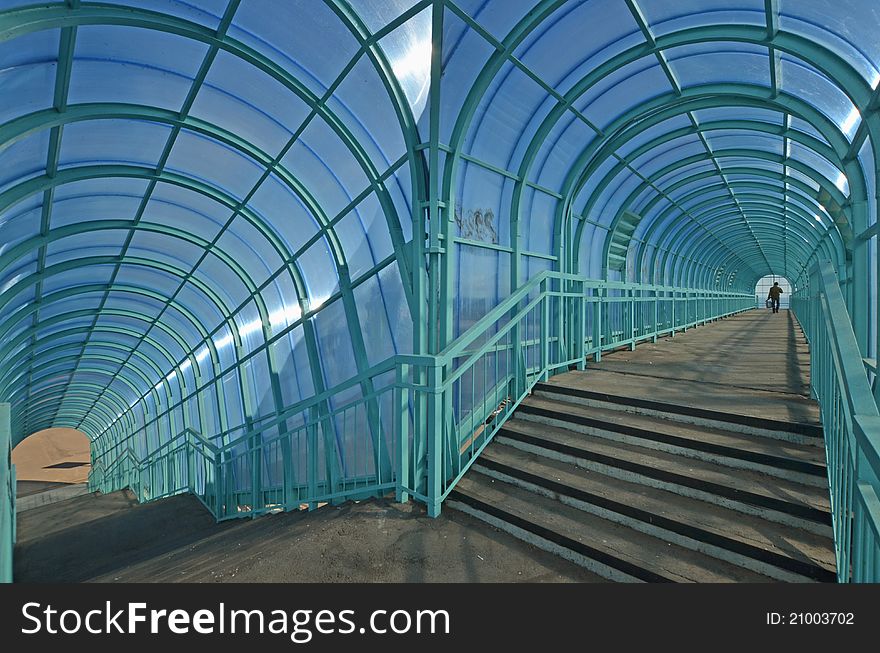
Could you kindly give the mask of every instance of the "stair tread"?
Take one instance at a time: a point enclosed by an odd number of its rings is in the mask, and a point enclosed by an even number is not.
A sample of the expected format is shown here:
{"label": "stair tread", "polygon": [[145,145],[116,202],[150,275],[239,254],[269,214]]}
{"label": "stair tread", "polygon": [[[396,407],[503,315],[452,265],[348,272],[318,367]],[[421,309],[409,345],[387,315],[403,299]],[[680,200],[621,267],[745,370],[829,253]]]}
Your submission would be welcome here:
{"label": "stair tread", "polygon": [[711,503],[616,478],[495,442],[482,455],[477,465],[491,461],[561,484],[621,505],[615,509],[613,504],[602,502],[607,508],[615,511],[619,509],[631,515],[633,509],[649,513],[647,518],[655,522],[655,515],[726,539],[833,572],[835,568],[833,539],[745,514]]}
{"label": "stair tread", "polygon": [[[797,395],[772,393],[779,396],[779,414],[760,413],[753,407],[747,412],[741,404],[735,413],[717,404],[704,405],[692,399],[694,392],[704,390],[705,386],[695,384],[681,390],[681,395],[675,402],[671,399],[669,391],[676,383],[669,380],[662,388],[668,392],[662,396],[656,396],[656,388],[634,394],[614,385],[596,384],[596,379],[591,377],[592,383],[587,383],[584,377],[572,377],[570,373],[556,376],[536,385],[535,392],[543,392],[568,401],[582,399],[614,405],[619,405],[631,412],[638,412],[639,407],[667,414],[670,420],[680,421],[686,417],[715,421],[741,427],[748,426],[791,435],[797,434],[820,445],[824,436],[821,423],[801,413],[790,415],[790,403],[795,400],[802,404],[806,399]],[[605,372],[597,377],[604,381],[611,373],[599,368],[591,368],[591,374]],[[641,387],[647,378],[639,375],[622,375],[634,377],[636,387]]]}
{"label": "stair tread", "polygon": [[686,442],[703,443],[726,447],[740,451],[772,456],[805,463],[818,467],[824,467],[824,449],[810,445],[800,444],[710,427],[690,425],[660,418],[595,407],[588,407],[565,401],[548,399],[533,395],[523,400],[522,405],[559,413],[561,418],[568,416],[579,418],[585,418],[616,426],[636,428],[681,439]]}
{"label": "stair tread", "polygon": [[770,582],[770,578],[760,574],[662,540],[509,484],[496,481],[472,469],[469,474],[460,480],[451,498],[462,495],[472,498],[569,539],[674,582]]}
{"label": "stair tread", "polygon": [[650,469],[660,470],[710,483],[724,486],[740,492],[745,492],[829,513],[830,505],[827,489],[775,477],[751,470],[727,467],[718,463],[679,456],[675,454],[622,442],[615,442],[587,436],[572,430],[513,417],[506,422],[499,436],[504,437],[504,430],[513,431],[615,459],[637,464]]}

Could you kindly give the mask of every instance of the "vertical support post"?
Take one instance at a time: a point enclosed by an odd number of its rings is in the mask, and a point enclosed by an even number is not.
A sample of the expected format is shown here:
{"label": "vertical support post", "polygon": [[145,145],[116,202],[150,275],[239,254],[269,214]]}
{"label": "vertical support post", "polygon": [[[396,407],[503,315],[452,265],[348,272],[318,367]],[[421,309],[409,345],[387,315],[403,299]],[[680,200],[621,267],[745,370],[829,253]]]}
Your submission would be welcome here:
{"label": "vertical support post", "polygon": [[[447,188],[448,194],[441,202],[441,146],[440,142],[442,57],[445,4],[444,0],[433,0],[431,38],[432,43],[429,100],[428,191],[427,203],[428,231],[427,235],[428,287],[426,338],[427,349],[416,352],[436,355],[442,351],[451,337],[453,324],[453,270],[450,216],[454,215],[453,191]],[[444,366],[437,361],[434,366],[425,368],[426,402],[425,412],[427,419],[422,427],[427,444],[427,484],[428,514],[433,517],[439,516],[442,491],[444,424],[447,416],[444,412],[443,376]],[[415,261],[414,265],[423,265],[423,261]]]}
{"label": "vertical support post", "polygon": [[187,429],[185,437],[185,450],[187,466],[187,487],[191,493],[196,493],[195,453],[194,448],[193,437],[194,437],[191,431]]}
{"label": "vertical support post", "polygon": [[550,295],[548,289],[550,286],[550,279],[545,279],[541,284],[540,292],[542,296],[541,303],[541,323],[539,336],[540,342],[540,376],[542,381],[546,381],[549,375],[550,355],[549,357],[550,345]]}
{"label": "vertical support post", "polygon": [[[221,520],[222,510],[222,492],[220,482],[220,471],[219,458],[220,454],[216,451],[212,451],[212,459],[210,468],[213,474],[212,479],[213,507],[214,516],[217,521]],[[208,480],[206,477],[206,495],[208,487]]]}
{"label": "vertical support post", "polygon": [[281,448],[282,482],[283,485],[282,500],[285,510],[289,509],[294,506],[295,502],[295,468],[294,468],[292,440],[296,431],[292,433],[285,427],[281,440]]}
{"label": "vertical support post", "polygon": [[408,502],[410,494],[407,490],[411,487],[409,427],[409,390],[406,384],[409,377],[409,367],[406,363],[397,366],[396,379],[396,387],[394,391],[394,429],[398,436],[398,466],[396,472],[396,501],[403,503]]}
{"label": "vertical support post", "polygon": [[586,313],[587,301],[585,283],[582,281],[578,283],[579,291],[576,301],[579,308],[579,325],[575,333],[578,338],[577,355],[578,357],[577,370],[584,370],[586,366],[585,361],[586,351],[585,353],[586,330]]}
{"label": "vertical support post", "polygon": [[655,343],[658,341],[658,336],[660,328],[659,321],[659,293],[655,290],[653,293],[653,331],[652,342]]}
{"label": "vertical support post", "polygon": [[[262,462],[263,456],[261,432],[256,432],[250,436],[248,440],[251,451],[250,461],[251,473],[251,493],[252,497],[251,510],[251,517],[256,516],[256,512],[258,508],[263,506],[264,502],[262,495]],[[248,417],[246,420],[246,428],[253,429],[253,423]]]}
{"label": "vertical support post", "polygon": [[12,516],[11,521],[12,534],[11,539],[13,548],[17,540],[17,529],[16,508],[17,478],[16,466],[14,464],[10,464],[10,487],[12,488],[11,497],[11,507],[10,511]]}
{"label": "vertical support post", "polygon": [[[318,422],[314,421],[306,426],[307,438],[307,470],[308,478],[307,482],[309,503],[309,509],[313,511],[317,506],[315,499],[318,493],[318,432],[319,426],[326,429],[326,421]],[[329,476],[329,468],[327,483],[331,489],[333,486],[332,480]]]}
{"label": "vertical support post", "polygon": [[629,334],[630,342],[630,350],[634,352],[636,345],[636,333],[637,329],[636,314],[636,309],[637,303],[635,298],[636,290],[631,288],[628,293],[630,296],[630,315],[629,324],[630,330]]}
{"label": "vertical support post", "polygon": [[14,542],[14,524],[16,516],[14,511],[15,489],[13,485],[14,474],[11,462],[11,449],[12,451],[10,405],[6,403],[0,403],[0,582],[8,583],[12,581],[12,561]]}
{"label": "vertical support post", "polygon": [[444,430],[443,397],[443,368],[438,360],[438,364],[428,368],[428,408],[427,412],[428,434],[427,464],[428,470],[428,513],[431,518],[439,516],[441,509],[441,499],[443,491]]}
{"label": "vertical support post", "polygon": [[559,279],[559,298],[556,303],[556,333],[560,337],[556,345],[557,357],[556,361],[557,363],[571,358],[570,352],[571,350],[570,341],[571,328],[566,329],[566,325],[570,325],[571,321],[568,317],[573,317],[570,310],[567,317],[565,310],[568,305],[568,300],[566,296],[571,287],[571,283],[563,279]]}
{"label": "vertical support post", "polygon": [[597,363],[601,361],[602,345],[602,341],[603,305],[602,298],[604,290],[600,287],[596,287],[595,292],[596,301],[594,305],[593,322],[592,328],[593,336],[593,345],[595,349],[594,360]]}
{"label": "vertical support post", "polygon": [[[856,238],[854,245],[852,267],[848,266],[852,275],[847,279],[849,292],[844,294],[850,298],[849,307],[854,331],[861,355],[864,357],[868,355],[869,323],[868,309],[870,292],[869,253],[869,246],[868,241]],[[854,232],[859,233],[868,227],[868,206],[866,200],[853,201],[851,208]]]}

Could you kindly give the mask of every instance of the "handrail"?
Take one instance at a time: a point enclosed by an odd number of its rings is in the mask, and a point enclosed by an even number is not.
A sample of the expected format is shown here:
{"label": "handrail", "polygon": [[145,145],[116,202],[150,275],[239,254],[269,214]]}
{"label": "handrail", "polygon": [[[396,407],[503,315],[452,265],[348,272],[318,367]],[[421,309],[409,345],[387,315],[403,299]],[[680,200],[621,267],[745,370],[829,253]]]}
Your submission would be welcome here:
{"label": "handrail", "polygon": [[463,349],[484,335],[487,329],[515,308],[532,292],[548,279],[581,283],[587,288],[596,289],[630,290],[646,292],[681,293],[690,292],[725,297],[737,297],[752,298],[751,294],[711,290],[683,289],[673,287],[589,279],[575,275],[544,270],[533,277],[496,306],[482,318],[475,323],[438,354],[439,358],[447,360],[458,356]]}
{"label": "handrail", "polygon": [[[396,355],[336,386],[278,412],[207,437],[187,427],[139,459],[130,446],[135,433],[97,455],[89,482],[102,492],[129,486],[143,502],[189,490],[219,519],[226,519],[395,491],[400,501],[412,497],[425,502],[431,515],[439,514],[441,503],[535,383],[571,366],[583,367],[587,358],[611,349],[683,330],[751,307],[752,294],[602,281],[544,270],[512,293],[439,353],[431,356]],[[371,392],[352,392],[370,382]]]}
{"label": "handrail", "polygon": [[878,582],[880,573],[875,563],[880,555],[880,507],[877,500],[880,480],[880,413],[873,396],[864,359],[859,347],[833,265],[826,261],[817,264],[811,271],[807,286],[795,294],[792,304],[810,345],[811,369],[811,385],[820,407],[824,432],[838,578],[842,582]]}
{"label": "handrail", "polygon": [[865,374],[864,364],[844,299],[837,280],[837,276],[830,261],[816,267],[821,281],[822,299],[826,304],[824,314],[831,328],[832,341],[841,369],[846,398],[853,415],[879,415],[878,410]]}

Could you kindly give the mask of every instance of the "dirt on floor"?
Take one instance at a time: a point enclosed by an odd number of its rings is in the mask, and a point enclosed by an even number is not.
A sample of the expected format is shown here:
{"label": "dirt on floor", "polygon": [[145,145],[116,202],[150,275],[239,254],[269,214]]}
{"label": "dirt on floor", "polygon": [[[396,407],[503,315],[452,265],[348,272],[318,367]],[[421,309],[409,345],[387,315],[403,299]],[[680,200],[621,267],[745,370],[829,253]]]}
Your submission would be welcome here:
{"label": "dirt on floor", "polygon": [[438,519],[428,518],[421,504],[374,500],[324,507],[312,512],[283,513],[217,524],[195,497],[184,495],[139,506],[131,494],[119,492],[107,495],[88,495],[24,513],[19,517],[14,576],[17,582],[559,582],[602,582],[600,578],[576,565],[528,545],[469,516],[447,507]]}

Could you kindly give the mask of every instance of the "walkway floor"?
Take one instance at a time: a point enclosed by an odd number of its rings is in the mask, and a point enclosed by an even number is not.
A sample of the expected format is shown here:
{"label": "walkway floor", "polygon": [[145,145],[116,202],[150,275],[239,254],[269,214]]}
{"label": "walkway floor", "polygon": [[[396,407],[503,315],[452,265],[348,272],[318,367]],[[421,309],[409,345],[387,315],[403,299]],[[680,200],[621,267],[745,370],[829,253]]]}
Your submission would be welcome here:
{"label": "walkway floor", "polygon": [[15,582],[430,582],[605,582],[601,578],[573,563],[534,548],[467,515],[446,509],[439,519],[430,519],[418,503],[399,504],[383,500],[349,502],[340,507],[326,506],[313,512],[292,512],[217,524],[195,497],[183,495],[139,505],[129,492],[119,492],[103,495],[86,495],[19,514],[14,575]]}
{"label": "walkway floor", "polygon": [[818,404],[809,397],[809,355],[807,343],[792,312],[784,309],[777,314],[761,309],[748,312],[653,343],[639,344],[634,351],[620,351],[605,355],[600,363],[588,364],[588,372],[572,372],[552,377],[548,383],[581,389],[689,406],[733,414],[814,425],[820,425]]}

